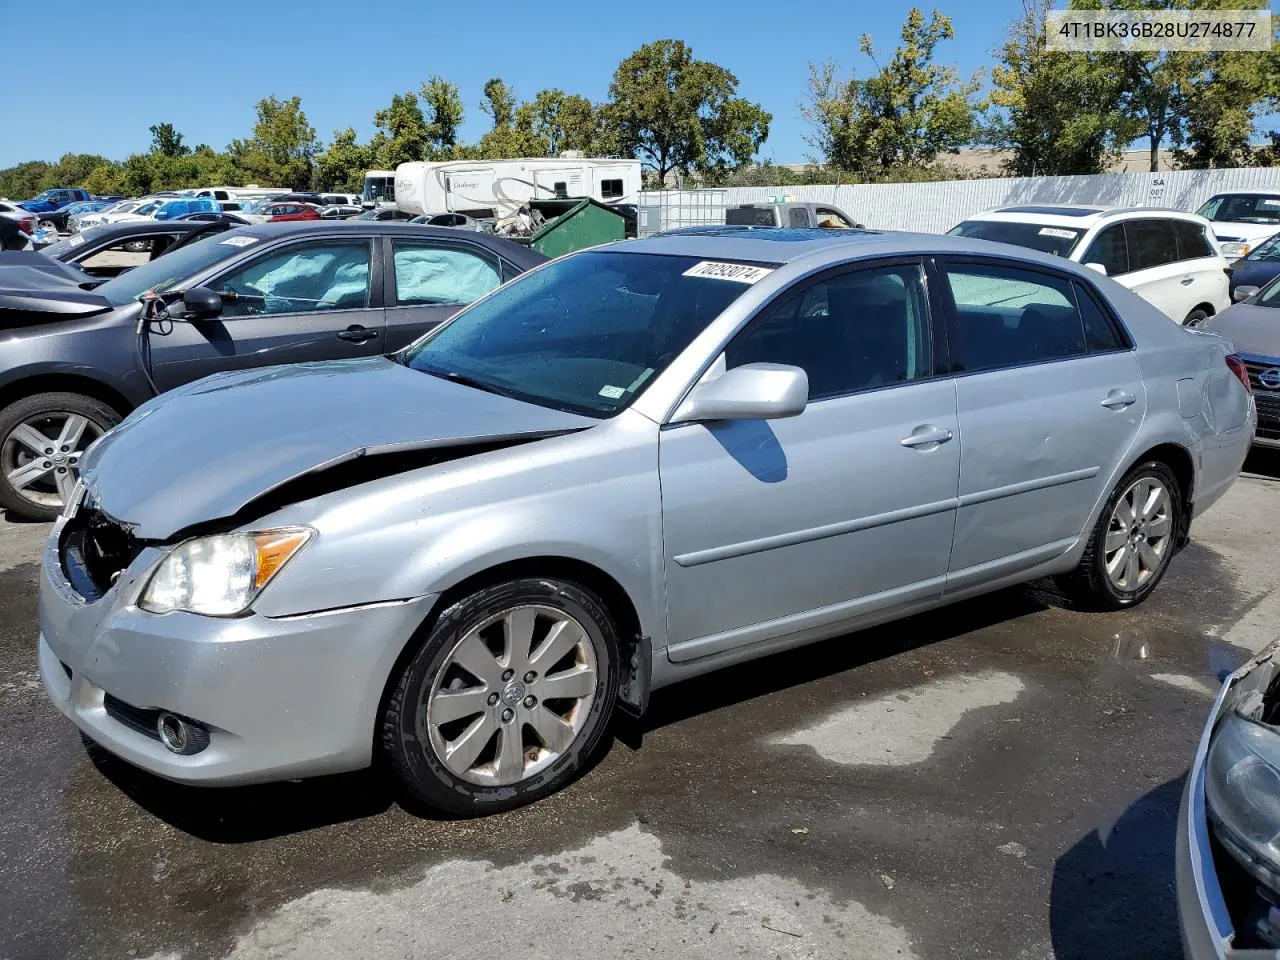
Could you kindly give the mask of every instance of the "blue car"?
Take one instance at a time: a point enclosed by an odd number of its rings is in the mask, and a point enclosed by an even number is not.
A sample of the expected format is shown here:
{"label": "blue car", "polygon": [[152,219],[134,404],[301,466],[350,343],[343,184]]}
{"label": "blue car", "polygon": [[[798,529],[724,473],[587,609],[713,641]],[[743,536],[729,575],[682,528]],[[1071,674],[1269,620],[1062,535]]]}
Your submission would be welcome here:
{"label": "blue car", "polygon": [[18,204],[25,209],[37,214],[54,212],[74,202],[81,201],[87,201],[91,198],[89,192],[80,188],[53,188],[43,192],[36,197]]}
{"label": "blue car", "polygon": [[167,220],[176,219],[194,213],[221,212],[221,205],[216,199],[204,197],[184,198],[171,200],[161,205],[152,216],[157,220]]}
{"label": "blue car", "polygon": [[[1246,256],[1235,261],[1232,265],[1232,274],[1230,280],[1230,289],[1233,302],[1244,299],[1248,295],[1265,286],[1274,278],[1280,275],[1280,233],[1259,245]],[[1243,295],[1237,295],[1238,290],[1242,291]],[[1254,288],[1249,291],[1242,288]]]}

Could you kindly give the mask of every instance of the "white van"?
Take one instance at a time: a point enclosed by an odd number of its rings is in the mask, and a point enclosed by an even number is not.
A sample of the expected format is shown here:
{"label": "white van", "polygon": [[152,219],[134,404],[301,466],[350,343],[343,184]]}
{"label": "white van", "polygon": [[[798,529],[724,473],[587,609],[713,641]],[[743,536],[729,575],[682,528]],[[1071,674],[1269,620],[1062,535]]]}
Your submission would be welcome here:
{"label": "white van", "polygon": [[1229,261],[1246,256],[1263,241],[1280,232],[1280,190],[1252,190],[1248,191],[1234,191],[1215,194],[1195,212],[1210,221],[1221,251]]}

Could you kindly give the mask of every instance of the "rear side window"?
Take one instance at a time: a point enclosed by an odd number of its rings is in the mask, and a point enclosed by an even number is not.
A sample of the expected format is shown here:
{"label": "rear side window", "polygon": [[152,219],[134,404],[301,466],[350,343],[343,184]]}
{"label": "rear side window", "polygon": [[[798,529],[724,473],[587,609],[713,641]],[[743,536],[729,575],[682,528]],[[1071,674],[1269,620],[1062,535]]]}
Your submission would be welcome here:
{"label": "rear side window", "polygon": [[1109,276],[1118,276],[1129,272],[1130,268],[1123,224],[1118,223],[1107,227],[1098,233],[1081,259],[1083,263],[1098,263],[1105,267]]}
{"label": "rear side window", "polygon": [[805,228],[809,226],[808,211],[804,208],[794,207],[789,210],[789,226],[795,228]]}
{"label": "rear side window", "polygon": [[1068,279],[1013,267],[979,264],[942,264],[956,307],[957,369],[970,372],[991,370],[1072,358],[1086,354],[1085,332],[1072,284]]}
{"label": "rear side window", "polygon": [[725,225],[768,226],[775,226],[775,216],[774,209],[769,207],[757,207],[745,206],[726,210]]}
{"label": "rear side window", "polygon": [[1134,271],[1147,269],[1176,262],[1179,258],[1178,245],[1172,222],[1165,220],[1136,220],[1125,223],[1129,243],[1130,269]]}
{"label": "rear side window", "polygon": [[725,350],[726,364],[730,368],[753,362],[781,363],[804,368],[809,379],[811,401],[917,380],[932,375],[932,355],[926,296],[919,266],[903,265],[850,271],[823,278],[781,298],[766,308],[758,320]]}
{"label": "rear side window", "polygon": [[1212,257],[1216,256],[1216,252],[1207,239],[1203,227],[1191,221],[1175,220],[1172,223],[1178,242],[1180,259],[1185,260]]}

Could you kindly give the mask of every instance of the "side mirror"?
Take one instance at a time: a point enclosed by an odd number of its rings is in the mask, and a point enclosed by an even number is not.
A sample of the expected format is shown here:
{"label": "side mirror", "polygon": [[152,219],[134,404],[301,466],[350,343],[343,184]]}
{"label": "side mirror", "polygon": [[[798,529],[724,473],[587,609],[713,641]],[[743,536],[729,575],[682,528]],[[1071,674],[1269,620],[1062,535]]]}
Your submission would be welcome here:
{"label": "side mirror", "polygon": [[185,313],[182,319],[193,321],[212,318],[220,315],[223,309],[223,301],[220,294],[206,287],[195,287],[186,291],[183,295],[183,302]]}
{"label": "side mirror", "polygon": [[1232,298],[1233,302],[1241,302],[1254,296],[1259,292],[1260,288],[1254,285],[1241,285],[1236,287],[1232,293]]}
{"label": "side mirror", "polygon": [[1106,276],[1108,275],[1108,270],[1104,264],[1097,262],[1090,262],[1085,264],[1086,267]]}
{"label": "side mirror", "polygon": [[807,373],[799,367],[768,363],[752,363],[730,369],[715,379],[696,385],[679,406],[671,422],[676,423],[727,420],[766,420],[797,416],[803,412],[807,404],[809,388]]}

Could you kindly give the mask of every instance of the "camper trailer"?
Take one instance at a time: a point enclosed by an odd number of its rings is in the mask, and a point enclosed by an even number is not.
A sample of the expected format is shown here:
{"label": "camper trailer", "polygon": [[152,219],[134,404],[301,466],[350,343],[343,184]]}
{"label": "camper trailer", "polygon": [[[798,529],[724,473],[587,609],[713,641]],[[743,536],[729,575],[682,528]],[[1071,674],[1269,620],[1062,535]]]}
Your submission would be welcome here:
{"label": "camper trailer", "polygon": [[398,165],[395,176],[395,204],[399,210],[415,215],[457,212],[479,219],[495,219],[511,215],[528,200],[573,197],[588,197],[606,205],[638,203],[641,184],[640,162],[632,159],[598,159],[564,155],[559,158],[518,159],[489,161],[411,162]]}

